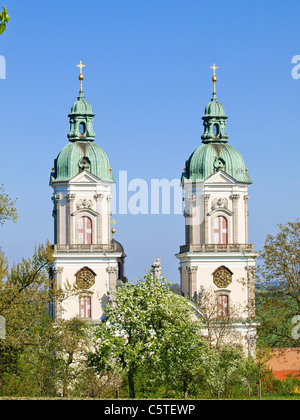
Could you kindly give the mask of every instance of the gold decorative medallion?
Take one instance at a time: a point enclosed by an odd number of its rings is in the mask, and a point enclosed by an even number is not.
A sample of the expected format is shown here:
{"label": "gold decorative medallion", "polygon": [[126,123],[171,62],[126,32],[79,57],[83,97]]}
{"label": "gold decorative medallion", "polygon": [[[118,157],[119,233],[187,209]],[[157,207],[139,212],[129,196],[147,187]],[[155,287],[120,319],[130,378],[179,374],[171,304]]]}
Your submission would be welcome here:
{"label": "gold decorative medallion", "polygon": [[94,285],[95,281],[95,273],[91,272],[93,271],[87,268],[82,268],[76,275],[76,282],[79,287],[83,289],[85,289],[89,288]]}
{"label": "gold decorative medallion", "polygon": [[233,273],[227,268],[223,266],[219,268],[213,273],[213,280],[215,285],[219,288],[225,288],[229,286],[232,282],[232,275]]}

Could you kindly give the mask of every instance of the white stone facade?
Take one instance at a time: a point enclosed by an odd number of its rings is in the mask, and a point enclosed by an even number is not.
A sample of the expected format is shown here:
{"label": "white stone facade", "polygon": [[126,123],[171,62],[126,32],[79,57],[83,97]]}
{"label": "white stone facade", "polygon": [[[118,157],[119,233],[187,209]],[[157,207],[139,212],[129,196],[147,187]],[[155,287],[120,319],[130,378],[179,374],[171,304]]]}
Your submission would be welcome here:
{"label": "white stone facade", "polygon": [[[248,243],[248,184],[239,183],[226,173],[220,170],[203,182],[192,182],[183,178],[183,182],[185,206],[185,222],[186,242],[184,246],[180,247],[180,252],[176,255],[180,262],[181,292],[196,301],[201,288],[213,291],[217,297],[226,301],[226,315],[230,316],[230,312],[233,307],[239,312],[235,312],[236,324],[244,339],[244,347],[246,348],[247,337],[255,335],[255,328],[250,321],[251,327],[247,326],[249,320],[253,320],[255,315],[254,298],[255,285],[254,280],[256,252],[253,245]],[[222,268],[228,271],[229,281],[223,286],[216,283],[214,278],[216,271]],[[224,222],[224,229],[218,225],[220,219]],[[248,350],[253,355],[253,346]],[[220,240],[220,235],[224,236]]]}
{"label": "white stone facade", "polygon": [[[105,305],[109,298],[109,291],[117,286],[122,253],[116,244],[111,243],[111,188],[112,182],[104,182],[85,170],[68,182],[51,184],[54,190],[53,198],[54,206],[54,255],[56,259],[52,269],[52,274],[57,286],[63,289],[76,283],[78,273],[85,268],[93,274],[93,284],[78,294],[74,294],[60,304],[55,304],[54,316],[66,319],[70,319],[76,316],[87,319],[93,322],[100,322],[103,316]],[[88,221],[89,226],[84,229],[82,221]]]}

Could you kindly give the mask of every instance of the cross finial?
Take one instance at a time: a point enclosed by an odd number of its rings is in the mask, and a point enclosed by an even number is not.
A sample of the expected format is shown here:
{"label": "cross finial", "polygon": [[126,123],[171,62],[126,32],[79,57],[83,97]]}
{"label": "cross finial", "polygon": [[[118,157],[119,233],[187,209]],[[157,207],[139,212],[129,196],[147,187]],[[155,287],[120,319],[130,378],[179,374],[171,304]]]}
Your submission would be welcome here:
{"label": "cross finial", "polygon": [[209,68],[213,69],[214,73],[215,76],[215,70],[219,68],[214,64],[212,67]]}
{"label": "cross finial", "polygon": [[113,225],[112,232],[112,236],[113,234],[112,238],[114,241],[114,236],[116,231],[115,228],[115,224],[118,223],[114,220],[112,220],[111,223]]}
{"label": "cross finial", "polygon": [[217,82],[217,78],[215,74],[216,69],[218,69],[218,67],[214,64],[211,68],[210,66],[211,70],[212,68],[214,73],[212,78],[213,84],[213,91],[214,95],[216,93],[215,84]]}
{"label": "cross finial", "polygon": [[82,82],[84,78],[82,71],[83,67],[87,67],[86,66],[82,64],[82,61],[80,61],[80,64],[79,64],[76,66],[80,68],[80,73],[79,77],[80,83],[80,92],[82,92]]}
{"label": "cross finial", "polygon": [[80,74],[82,74],[82,70],[84,66],[85,67],[86,66],[82,64],[82,61],[79,62],[81,63],[76,66],[80,68]]}

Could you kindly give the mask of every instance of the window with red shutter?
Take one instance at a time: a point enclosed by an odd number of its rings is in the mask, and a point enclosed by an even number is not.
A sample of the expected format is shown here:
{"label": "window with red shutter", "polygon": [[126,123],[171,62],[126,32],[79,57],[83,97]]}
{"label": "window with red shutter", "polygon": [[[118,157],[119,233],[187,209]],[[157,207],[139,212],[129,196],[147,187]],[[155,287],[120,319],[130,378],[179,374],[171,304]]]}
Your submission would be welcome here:
{"label": "window with red shutter", "polygon": [[227,245],[228,243],[228,225],[227,220],[224,216],[220,216],[215,219],[214,224],[214,243],[220,245]]}
{"label": "window with red shutter", "polygon": [[219,296],[218,294],[218,315],[221,317],[227,317],[229,312],[228,311],[228,304],[229,298],[228,300],[228,295],[224,295],[220,294]]}
{"label": "window with red shutter", "polygon": [[91,318],[91,298],[89,297],[82,297],[81,300],[81,318]]}
{"label": "window with red shutter", "polygon": [[78,222],[78,243],[81,244],[91,245],[92,243],[92,220],[88,217],[81,217]]}

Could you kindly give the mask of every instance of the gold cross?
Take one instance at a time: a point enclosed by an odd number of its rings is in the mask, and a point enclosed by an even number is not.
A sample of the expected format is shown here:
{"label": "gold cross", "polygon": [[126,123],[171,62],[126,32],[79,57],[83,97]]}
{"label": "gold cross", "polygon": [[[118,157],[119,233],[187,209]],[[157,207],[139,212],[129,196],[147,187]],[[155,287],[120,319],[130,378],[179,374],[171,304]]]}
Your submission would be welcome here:
{"label": "gold cross", "polygon": [[80,68],[80,74],[82,74],[82,70],[84,66],[85,67],[86,66],[82,64],[82,62],[81,60],[79,65],[76,66]]}
{"label": "gold cross", "polygon": [[80,68],[80,73],[79,77],[80,83],[80,92],[82,92],[82,84],[84,77],[82,71],[83,67],[84,67],[86,66],[82,64],[82,62],[81,60],[79,65],[76,66]]}
{"label": "gold cross", "polygon": [[214,64],[212,67],[209,68],[213,69],[214,73],[214,77],[215,75],[215,70],[219,68]]}
{"label": "gold cross", "polygon": [[214,95],[216,93],[215,84],[217,82],[217,78],[215,74],[216,69],[218,69],[218,68],[215,64],[211,67],[209,68],[213,69],[214,73],[212,78],[213,84],[213,91]]}

